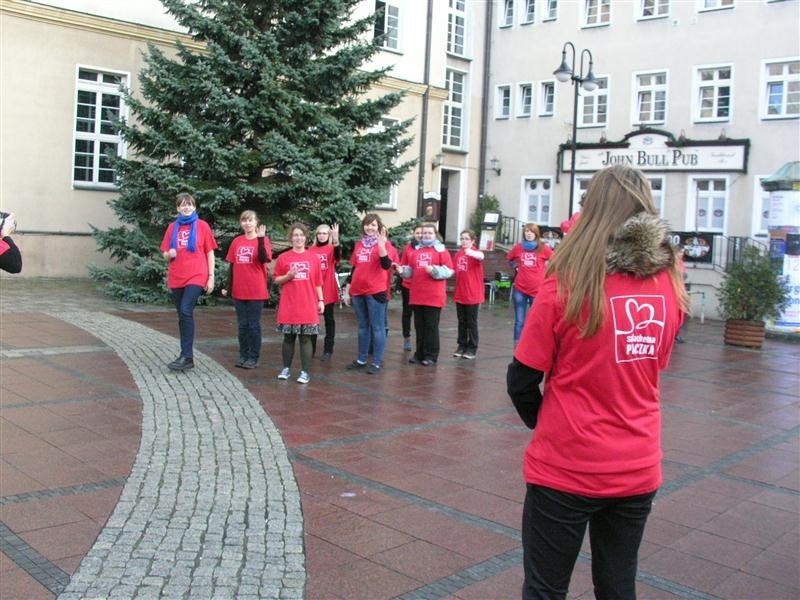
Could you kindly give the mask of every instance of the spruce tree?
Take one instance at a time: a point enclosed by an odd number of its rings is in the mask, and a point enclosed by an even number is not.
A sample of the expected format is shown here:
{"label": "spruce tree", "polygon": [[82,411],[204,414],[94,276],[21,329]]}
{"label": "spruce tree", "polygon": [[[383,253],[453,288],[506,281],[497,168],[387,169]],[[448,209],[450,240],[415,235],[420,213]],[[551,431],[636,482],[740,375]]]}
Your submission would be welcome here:
{"label": "spruce tree", "polygon": [[403,136],[409,121],[383,127],[381,118],[401,101],[401,93],[364,96],[387,72],[363,68],[376,49],[370,34],[374,18],[352,20],[352,10],[361,0],[162,0],[162,4],[204,49],[195,51],[178,42],[172,55],[151,44],[145,57],[147,64],[139,75],[139,95],[123,90],[133,119],[117,124],[129,150],[126,158],[112,157],[119,179],[120,195],[110,203],[123,225],[104,230],[93,229],[98,246],[119,264],[109,268],[91,267],[91,273],[114,298],[144,302],[166,298],[164,263],[158,248],[168,223],[175,218],[174,196],[188,190],[198,201],[200,216],[211,224],[221,248],[220,257],[238,231],[238,215],[244,209],[254,209],[273,235],[282,235],[286,225],[297,220],[310,225],[338,222],[351,238],[358,234],[358,213],[371,210],[412,165],[398,159],[411,140]]}

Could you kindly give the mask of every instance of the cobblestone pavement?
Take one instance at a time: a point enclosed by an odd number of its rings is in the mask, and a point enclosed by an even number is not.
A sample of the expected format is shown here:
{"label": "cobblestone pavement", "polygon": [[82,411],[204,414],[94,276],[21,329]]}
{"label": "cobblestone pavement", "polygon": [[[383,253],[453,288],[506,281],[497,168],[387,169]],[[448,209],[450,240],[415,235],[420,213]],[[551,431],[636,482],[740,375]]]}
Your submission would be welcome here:
{"label": "cobblestone pavement", "polygon": [[142,326],[107,314],[83,312],[53,313],[54,317],[83,328],[114,349],[129,368],[143,401],[142,437],[139,453],[115,510],[90,551],[59,598],[66,600],[85,598],[158,598],[205,597],[249,599],[302,597],[305,580],[300,494],[280,434],[248,390],[225,369],[199,352],[196,356],[196,368],[189,374],[172,374],[164,366],[175,354],[174,339]]}
{"label": "cobblestone pavement", "polygon": [[[30,282],[1,280],[0,311],[0,596],[5,600],[44,600],[56,597],[177,597],[229,599],[270,594],[275,568],[286,568],[286,594],[304,594],[309,600],[406,599],[495,600],[518,597],[522,574],[519,529],[523,491],[519,462],[530,433],[519,421],[502,390],[510,353],[511,311],[500,302],[480,311],[481,343],[477,361],[454,359],[455,311],[448,306],[442,317],[442,356],[434,369],[409,365],[397,332],[400,307],[390,303],[391,336],[382,374],[374,376],[344,370],[355,353],[355,324],[350,310],[338,310],[334,361],[313,361],[309,386],[274,378],[280,368],[280,338],[273,332],[274,310],[264,312],[264,344],[260,368],[246,372],[232,367],[238,355],[235,317],[231,307],[198,308],[197,368],[186,374],[169,374],[162,365],[177,353],[175,314],[169,308],[120,305],[97,296],[86,282]],[[723,346],[720,323],[691,321],[662,380],[664,483],[657,496],[641,548],[637,592],[641,599],[793,600],[800,597],[800,372],[800,344],[770,338],[761,352]],[[588,543],[578,559],[568,598],[593,598]],[[284,523],[270,521],[277,503],[285,512]],[[106,581],[121,582],[120,595],[111,592]],[[251,520],[253,507],[262,523]]]}

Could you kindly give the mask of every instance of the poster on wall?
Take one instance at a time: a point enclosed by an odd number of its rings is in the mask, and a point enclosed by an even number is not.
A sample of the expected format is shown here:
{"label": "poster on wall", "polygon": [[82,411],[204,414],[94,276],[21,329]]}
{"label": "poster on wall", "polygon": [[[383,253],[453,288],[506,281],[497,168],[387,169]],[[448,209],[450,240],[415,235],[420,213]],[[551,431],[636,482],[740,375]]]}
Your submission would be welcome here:
{"label": "poster on wall", "polygon": [[673,243],[682,249],[684,261],[694,263],[711,263],[713,258],[714,233],[700,232],[672,232],[673,239]]}

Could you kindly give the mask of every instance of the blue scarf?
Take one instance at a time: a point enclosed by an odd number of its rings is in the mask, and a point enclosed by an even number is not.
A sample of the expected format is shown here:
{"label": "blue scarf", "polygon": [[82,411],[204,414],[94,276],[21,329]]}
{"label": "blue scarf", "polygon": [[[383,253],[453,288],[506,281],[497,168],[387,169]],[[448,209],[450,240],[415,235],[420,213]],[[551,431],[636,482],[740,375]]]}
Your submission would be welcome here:
{"label": "blue scarf", "polygon": [[435,245],[437,241],[436,239],[430,240],[424,240],[420,239],[419,244],[420,247],[431,247]]}
{"label": "blue scarf", "polygon": [[190,230],[188,242],[188,250],[191,252],[196,252],[197,223],[198,217],[196,210],[195,212],[188,216],[179,215],[175,223],[172,234],[169,248],[177,250],[177,241],[179,229],[181,225],[190,224]]}
{"label": "blue scarf", "polygon": [[524,250],[530,252],[535,250],[538,246],[538,242],[534,240],[535,241],[531,241],[523,240],[521,244]]}

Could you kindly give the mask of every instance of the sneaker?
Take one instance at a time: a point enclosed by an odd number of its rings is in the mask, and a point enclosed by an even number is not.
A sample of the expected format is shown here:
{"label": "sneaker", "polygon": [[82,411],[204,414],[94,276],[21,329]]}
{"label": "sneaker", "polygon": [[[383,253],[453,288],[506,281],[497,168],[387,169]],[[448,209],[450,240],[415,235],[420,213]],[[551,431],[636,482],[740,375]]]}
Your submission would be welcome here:
{"label": "sneaker", "polygon": [[366,363],[362,363],[357,361],[358,360],[353,360],[352,362],[347,365],[346,364],[346,369],[349,370],[355,370],[362,369],[366,367]]}
{"label": "sneaker", "polygon": [[459,346],[456,350],[452,355],[454,357],[459,358],[463,356],[465,351],[463,347]]}
{"label": "sneaker", "polygon": [[420,365],[425,366],[431,366],[436,364],[436,361],[429,359],[422,359],[424,360],[420,361]]}
{"label": "sneaker", "polygon": [[463,359],[472,360],[476,359],[476,354],[474,351],[468,350],[463,353],[462,356]]}
{"label": "sneaker", "polygon": [[181,356],[167,365],[170,370],[175,371],[181,372],[190,369],[194,367],[193,359]]}
{"label": "sneaker", "polygon": [[300,371],[300,373],[297,379],[296,380],[298,383],[305,384],[309,383],[310,379],[310,375],[305,371]]}
{"label": "sneaker", "polygon": [[375,374],[379,373],[381,368],[380,366],[373,363],[368,368],[367,366],[366,373],[369,374]]}
{"label": "sneaker", "polygon": [[322,362],[326,362],[330,360],[332,356],[332,352],[324,352],[320,358],[321,363]]}
{"label": "sneaker", "polygon": [[246,361],[246,359],[240,357],[238,361],[233,365],[238,368],[243,368],[243,366]]}
{"label": "sneaker", "polygon": [[416,355],[412,355],[412,357],[408,360],[409,364],[417,364],[421,363],[421,361]]}
{"label": "sneaker", "polygon": [[679,335],[675,337],[675,342],[680,343],[685,343],[685,339],[681,336]]}
{"label": "sneaker", "polygon": [[410,337],[406,337],[408,338],[404,338],[403,349],[403,350],[408,352],[413,350],[411,341]]}
{"label": "sneaker", "polygon": [[286,367],[282,369],[282,371],[278,374],[277,378],[280,380],[287,380],[290,378],[291,374],[290,369]]}
{"label": "sneaker", "polygon": [[255,369],[257,366],[257,361],[253,359],[246,359],[241,366],[241,368],[248,369]]}

